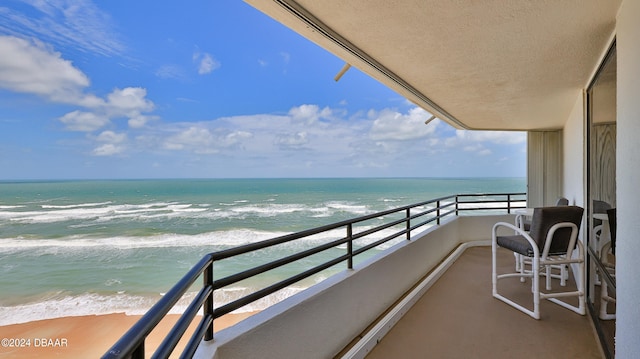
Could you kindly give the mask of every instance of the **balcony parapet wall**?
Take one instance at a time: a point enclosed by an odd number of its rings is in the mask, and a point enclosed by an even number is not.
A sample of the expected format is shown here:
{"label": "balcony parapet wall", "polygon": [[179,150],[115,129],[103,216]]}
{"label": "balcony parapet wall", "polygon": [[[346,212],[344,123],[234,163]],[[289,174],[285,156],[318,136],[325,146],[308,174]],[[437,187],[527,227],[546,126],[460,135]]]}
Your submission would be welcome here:
{"label": "balcony parapet wall", "polygon": [[489,241],[492,226],[499,221],[514,222],[514,215],[489,215],[485,216],[460,216],[428,229],[407,241],[397,244],[388,250],[355,266],[353,270],[345,270],[312,287],[268,308],[233,326],[216,333],[214,341],[202,342],[194,357],[219,359],[260,358],[296,359],[303,358],[327,358],[335,356],[346,347],[379,317],[462,243]]}

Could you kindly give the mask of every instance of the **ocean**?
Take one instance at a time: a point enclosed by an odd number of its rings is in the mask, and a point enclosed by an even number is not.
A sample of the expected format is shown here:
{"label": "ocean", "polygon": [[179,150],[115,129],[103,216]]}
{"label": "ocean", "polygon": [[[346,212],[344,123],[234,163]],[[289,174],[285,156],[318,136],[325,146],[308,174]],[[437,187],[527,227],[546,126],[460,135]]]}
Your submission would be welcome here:
{"label": "ocean", "polygon": [[[526,178],[383,178],[355,179],[220,179],[49,181],[0,182],[0,326],[56,317],[124,312],[130,314],[143,314],[199,260],[207,253],[255,242],[360,216],[456,193],[526,192]],[[276,249],[222,264],[215,268],[216,275],[230,274],[241,268],[263,262],[269,257],[299,250],[305,246],[336,238],[331,232],[308,240],[315,243],[291,243]],[[240,310],[249,311],[258,310],[297,292],[345,268],[338,266]],[[242,282],[215,295],[216,305],[227,302],[273,278]],[[299,270],[294,265],[270,275],[275,277]],[[185,298],[174,310],[180,312],[189,298]],[[375,249],[372,253],[388,249],[391,243]]]}

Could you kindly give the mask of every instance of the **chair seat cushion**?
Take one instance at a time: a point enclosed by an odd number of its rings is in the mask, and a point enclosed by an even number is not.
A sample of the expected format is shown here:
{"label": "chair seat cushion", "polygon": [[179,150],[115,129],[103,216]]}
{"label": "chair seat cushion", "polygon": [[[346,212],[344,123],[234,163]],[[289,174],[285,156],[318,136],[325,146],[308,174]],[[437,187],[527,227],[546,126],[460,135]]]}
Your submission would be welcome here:
{"label": "chair seat cushion", "polygon": [[530,244],[524,236],[520,235],[513,235],[511,236],[497,236],[496,241],[499,246],[529,257],[533,257],[534,254],[533,249]]}

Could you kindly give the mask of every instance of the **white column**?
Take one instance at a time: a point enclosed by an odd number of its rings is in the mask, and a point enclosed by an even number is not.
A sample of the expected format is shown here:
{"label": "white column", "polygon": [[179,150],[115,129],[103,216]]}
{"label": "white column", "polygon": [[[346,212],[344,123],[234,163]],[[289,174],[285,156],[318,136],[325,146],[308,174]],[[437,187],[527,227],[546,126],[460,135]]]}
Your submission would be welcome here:
{"label": "white column", "polygon": [[617,98],[618,130],[616,179],[617,183],[617,206],[618,226],[616,251],[617,301],[616,342],[616,358],[640,358],[640,281],[637,277],[640,273],[640,220],[638,220],[640,201],[640,43],[640,0],[625,0],[619,11],[617,26]]}

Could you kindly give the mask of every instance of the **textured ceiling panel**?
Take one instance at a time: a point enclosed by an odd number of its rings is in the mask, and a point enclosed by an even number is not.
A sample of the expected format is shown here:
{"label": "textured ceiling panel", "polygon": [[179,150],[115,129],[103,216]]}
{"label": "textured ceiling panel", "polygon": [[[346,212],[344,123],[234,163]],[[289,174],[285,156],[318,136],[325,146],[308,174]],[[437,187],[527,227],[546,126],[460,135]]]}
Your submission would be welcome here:
{"label": "textured ceiling panel", "polygon": [[252,5],[365,72],[454,126],[473,129],[532,130],[554,129],[562,127],[582,90],[586,87],[594,70],[612,38],[620,0],[548,0],[526,1],[501,0],[467,1],[314,0],[247,0]]}

